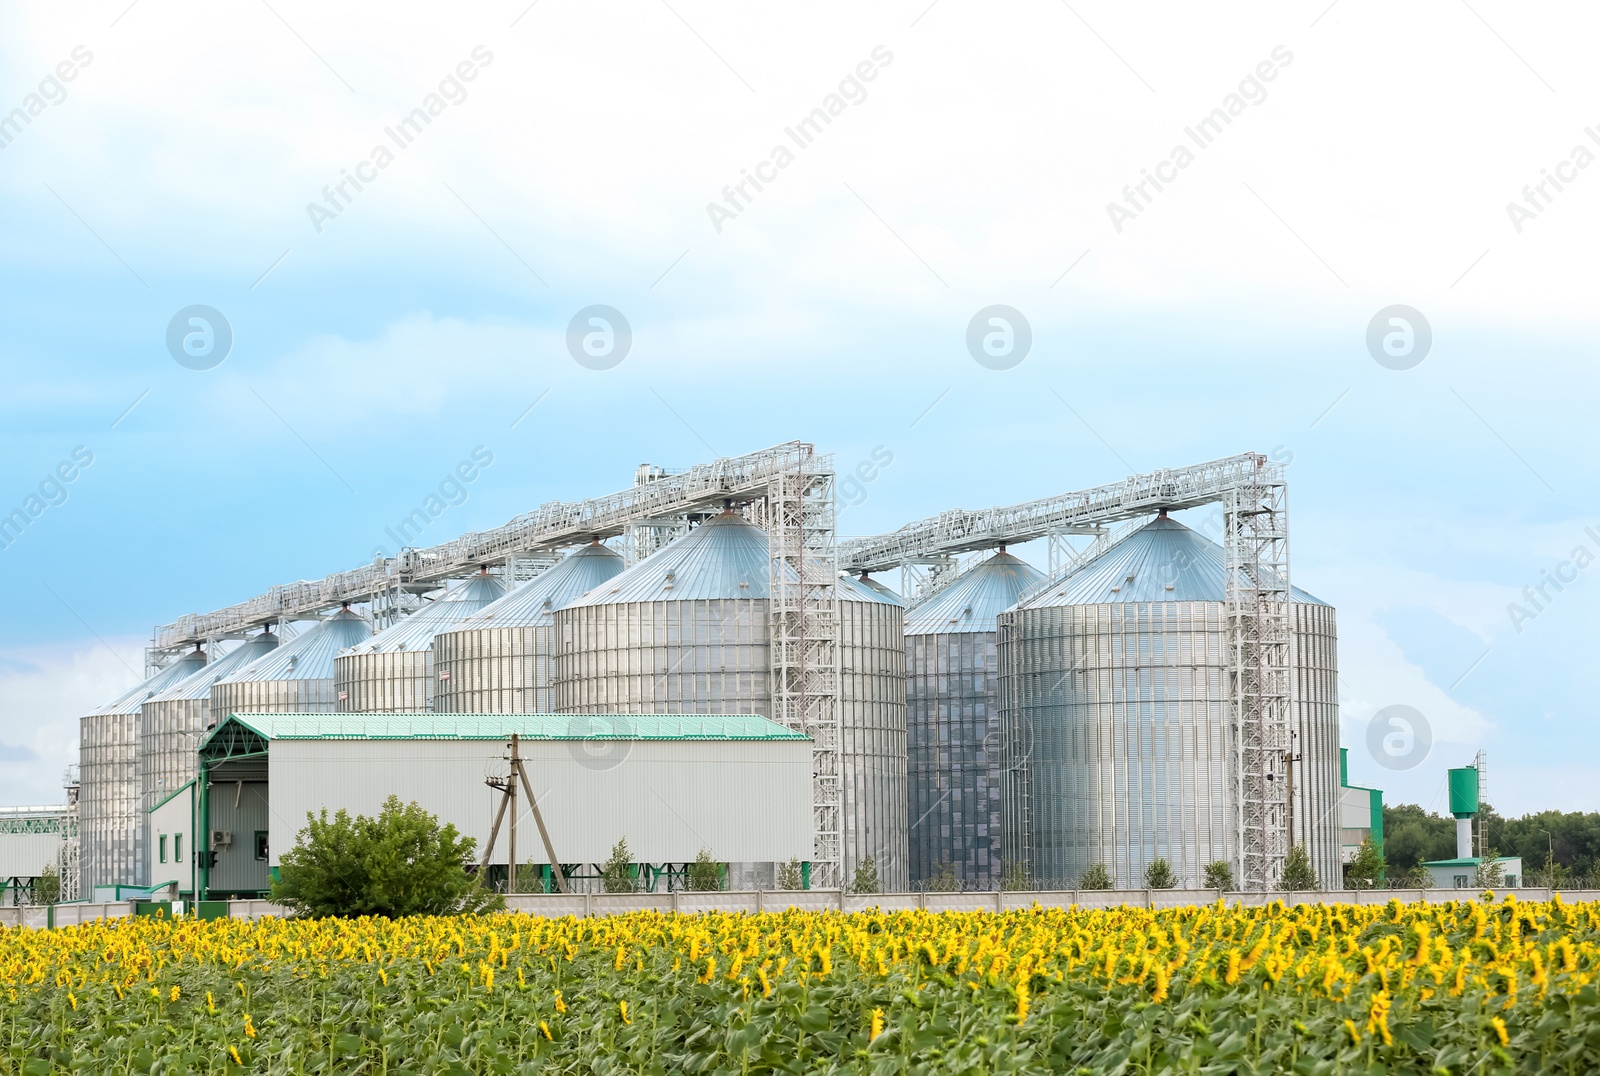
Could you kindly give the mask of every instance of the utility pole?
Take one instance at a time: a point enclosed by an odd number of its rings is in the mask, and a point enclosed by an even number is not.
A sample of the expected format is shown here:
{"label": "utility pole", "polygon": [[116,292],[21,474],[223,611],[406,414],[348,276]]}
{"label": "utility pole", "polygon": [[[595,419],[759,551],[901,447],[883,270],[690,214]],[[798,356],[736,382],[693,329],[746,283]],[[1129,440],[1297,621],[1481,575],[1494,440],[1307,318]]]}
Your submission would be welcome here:
{"label": "utility pole", "polygon": [[507,890],[508,894],[515,894],[517,885],[516,830],[517,809],[516,804],[518,786],[525,793],[543,844],[557,889],[564,894],[568,891],[565,877],[556,855],[520,755],[518,734],[512,733],[508,742],[511,771],[505,778],[486,778],[484,783],[500,791],[502,795],[480,865],[480,872],[487,869],[501,825],[509,809],[510,823],[508,834],[509,875]]}

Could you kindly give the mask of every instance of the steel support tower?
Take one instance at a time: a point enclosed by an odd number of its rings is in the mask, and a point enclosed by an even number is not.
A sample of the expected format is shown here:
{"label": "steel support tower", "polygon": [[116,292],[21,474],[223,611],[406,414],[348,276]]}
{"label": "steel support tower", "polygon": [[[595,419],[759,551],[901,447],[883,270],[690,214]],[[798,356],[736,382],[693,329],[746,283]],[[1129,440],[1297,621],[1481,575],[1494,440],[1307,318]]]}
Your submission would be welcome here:
{"label": "steel support tower", "polygon": [[806,446],[798,446],[788,467],[773,476],[767,491],[765,515],[770,547],[770,666],[774,720],[812,738],[814,841],[812,857],[812,882],[825,889],[845,885],[842,840],[841,712],[839,702],[839,619],[837,585],[835,484],[831,458],[817,456]]}
{"label": "steel support tower", "polygon": [[1288,783],[1281,763],[1291,749],[1289,573],[1286,486],[1279,470],[1265,468],[1229,491],[1223,502],[1227,636],[1231,663],[1229,671],[1239,880],[1243,890],[1265,890],[1278,883],[1288,851]]}

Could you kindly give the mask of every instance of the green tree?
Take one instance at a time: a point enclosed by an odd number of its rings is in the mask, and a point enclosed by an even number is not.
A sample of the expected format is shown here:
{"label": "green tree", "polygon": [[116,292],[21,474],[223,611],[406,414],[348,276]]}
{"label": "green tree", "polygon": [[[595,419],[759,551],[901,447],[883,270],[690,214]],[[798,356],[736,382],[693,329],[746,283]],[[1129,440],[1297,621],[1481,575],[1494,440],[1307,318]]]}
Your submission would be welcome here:
{"label": "green tree", "polygon": [[779,890],[792,891],[798,891],[802,889],[804,880],[800,861],[797,857],[779,866],[777,881]]}
{"label": "green tree", "polygon": [[605,893],[628,893],[637,891],[637,880],[632,871],[632,855],[624,838],[620,838],[614,846],[609,858],[602,868],[602,884]]}
{"label": "green tree", "polygon": [[1234,877],[1231,865],[1226,860],[1218,860],[1206,865],[1204,872],[1204,887],[1225,892],[1234,890]]}
{"label": "green tree", "polygon": [[1169,863],[1164,857],[1156,857],[1148,866],[1144,874],[1145,887],[1152,889],[1168,889],[1175,888],[1178,880]]}
{"label": "green tree", "polygon": [[954,865],[947,861],[940,864],[935,870],[926,883],[926,889],[930,892],[959,892],[962,888],[962,884],[956,873]]}
{"label": "green tree", "polygon": [[1413,803],[1384,807],[1384,854],[1388,865],[1398,871],[1407,871],[1423,862],[1453,858],[1455,854],[1455,825],[1453,819],[1430,813]]}
{"label": "green tree", "polygon": [[1474,886],[1480,889],[1495,889],[1503,887],[1505,882],[1503,865],[1499,862],[1498,853],[1491,848],[1485,856],[1478,863],[1475,871]]}
{"label": "green tree", "polygon": [[1387,866],[1383,851],[1373,839],[1369,837],[1363,840],[1351,862],[1345,868],[1345,887],[1351,890],[1376,888],[1384,876]]}
{"label": "green tree", "polygon": [[1419,864],[1406,873],[1401,880],[1402,888],[1429,889],[1436,887],[1432,874],[1423,866]]}
{"label": "green tree", "polygon": [[531,859],[518,866],[516,877],[516,892],[520,894],[528,894],[544,892],[543,865],[534,863]]}
{"label": "green tree", "polygon": [[722,889],[722,865],[712,859],[709,850],[701,849],[697,854],[695,861],[687,868],[686,889],[693,891],[713,891]]}
{"label": "green tree", "polygon": [[352,816],[342,808],[330,820],[326,811],[307,815],[307,826],[297,836],[295,846],[281,857],[279,879],[272,885],[271,898],[301,916],[377,916],[442,915],[481,911],[503,905],[503,899],[482,889],[467,871],[476,841],[459,836],[453,825],[444,825],[416,803],[404,804],[391,794],[376,817]]}
{"label": "green tree", "polygon": [[60,899],[61,889],[60,876],[54,864],[47,864],[35,880],[33,888],[32,902],[37,905],[48,905],[57,903]]}
{"label": "green tree", "polygon": [[869,856],[860,861],[856,868],[850,888],[851,892],[858,894],[875,894],[880,892],[878,873],[873,858]]}
{"label": "green tree", "polygon": [[1288,853],[1280,883],[1280,889],[1291,892],[1313,891],[1319,888],[1319,882],[1307,850],[1304,844],[1296,844]]}
{"label": "green tree", "polygon": [[1076,888],[1083,890],[1107,890],[1112,888],[1112,879],[1105,865],[1097,862],[1091,865],[1079,879]]}
{"label": "green tree", "polygon": [[1019,861],[1013,860],[1006,863],[1003,868],[999,884],[1001,891],[1028,891],[1033,888],[1032,883],[1023,864]]}

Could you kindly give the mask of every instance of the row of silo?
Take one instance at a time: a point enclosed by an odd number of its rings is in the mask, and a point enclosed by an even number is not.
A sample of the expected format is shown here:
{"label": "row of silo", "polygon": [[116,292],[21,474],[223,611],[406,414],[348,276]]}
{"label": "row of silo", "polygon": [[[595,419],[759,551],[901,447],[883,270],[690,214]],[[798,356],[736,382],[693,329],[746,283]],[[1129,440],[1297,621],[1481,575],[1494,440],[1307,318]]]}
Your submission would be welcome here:
{"label": "row of silo", "polygon": [[450,591],[391,626],[356,643],[335,658],[335,709],[340,712],[394,713],[425,712],[434,709],[435,683],[434,639],[441,632],[505,595],[502,580],[482,572],[464,584]]}
{"label": "row of silo", "polygon": [[[196,776],[197,764],[196,748],[207,727],[215,721],[210,700],[214,684],[277,648],[279,637],[265,630],[199,668],[190,675],[148,699],[141,705],[137,720],[136,768],[141,820],[143,813]],[[141,860],[138,873],[140,884],[149,884],[155,880],[144,876],[145,863]]]}
{"label": "row of silo", "polygon": [[442,712],[471,713],[545,713],[554,711],[554,612],[623,571],[623,557],[597,542],[581,547],[518,588],[436,634],[432,644],[433,662],[437,677],[433,709]]}
{"label": "row of silo", "polygon": [[197,649],[171,662],[148,679],[80,720],[80,872],[82,892],[89,896],[96,885],[133,884],[139,875],[143,844],[142,810],[137,779],[138,721],[141,706],[154,695],[183,680],[206,664],[206,655]]}
{"label": "row of silo", "polygon": [[174,662],[148,681],[81,721],[80,746],[83,887],[148,884],[144,850],[144,816],[149,807],[196,775],[195,747],[207,727],[231,713],[275,711],[317,712],[334,710],[334,655],[371,634],[369,621],[346,609],[283,643],[270,630],[254,636],[210,663],[198,650]]}
{"label": "row of silo", "polygon": [[[870,855],[887,889],[951,874],[968,889],[994,886],[1007,859],[1027,860],[1038,885],[1070,886],[1090,863],[1104,862],[1120,885],[1136,885],[1149,860],[1162,855],[1191,884],[1211,859],[1234,859],[1235,825],[1229,781],[1224,589],[1220,548],[1164,516],[1045,592],[1011,609],[1043,577],[1003,549],[906,614],[891,592],[868,579],[839,582],[842,818],[845,878]],[[140,729],[149,761],[136,786],[120,793],[106,780],[85,795],[85,866],[99,853],[93,835],[98,797],[152,795],[192,776],[192,736],[198,721],[251,710],[771,714],[768,596],[771,566],[766,533],[731,512],[710,519],[648,560],[623,571],[621,557],[598,543],[580,549],[514,592],[483,574],[377,636],[348,608],[268,654],[232,652],[208,673],[143,684],[95,717],[148,710]],[[1292,603],[1296,838],[1309,845],[1322,878],[1337,879],[1337,653],[1333,609],[1297,589]],[[89,775],[115,757],[97,747],[115,737],[107,720],[92,741],[87,717],[84,762]],[[1002,743],[1023,744],[1018,774],[1005,773]]]}

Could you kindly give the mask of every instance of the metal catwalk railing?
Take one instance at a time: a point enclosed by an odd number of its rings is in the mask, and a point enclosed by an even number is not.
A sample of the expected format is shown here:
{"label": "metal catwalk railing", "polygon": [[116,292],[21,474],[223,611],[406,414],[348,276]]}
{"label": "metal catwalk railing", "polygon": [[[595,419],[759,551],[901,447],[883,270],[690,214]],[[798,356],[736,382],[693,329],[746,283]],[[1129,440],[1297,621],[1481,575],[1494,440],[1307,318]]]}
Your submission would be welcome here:
{"label": "metal catwalk railing", "polygon": [[723,500],[766,495],[769,486],[779,475],[794,469],[796,457],[815,458],[819,470],[831,471],[831,458],[817,457],[812,444],[790,442],[742,456],[721,459],[649,481],[606,496],[575,502],[551,502],[491,530],[471,533],[434,547],[404,550],[395,558],[313,580],[275,586],[254,599],[208,613],[186,615],[154,629],[154,650],[180,649],[208,639],[236,635],[278,620],[310,617],[346,602],[363,602],[400,584],[439,582],[469,574],[479,566],[501,564],[515,555],[553,550],[625,533],[635,520],[669,518],[720,505]]}
{"label": "metal catwalk railing", "polygon": [[906,525],[889,534],[855,539],[839,544],[840,568],[852,572],[880,572],[910,563],[933,562],[952,555],[1024,542],[1054,534],[1100,534],[1105,525],[1154,513],[1163,508],[1176,510],[1224,500],[1229,491],[1259,480],[1264,470],[1279,470],[1262,455],[1249,453],[1187,467],[1163,469],[1093,488],[1014,505],[977,510],[952,510]]}

